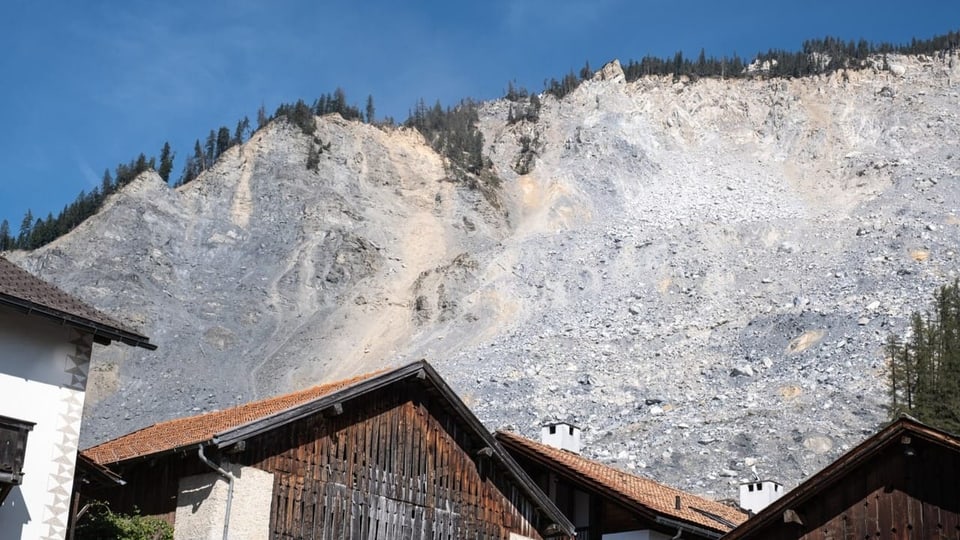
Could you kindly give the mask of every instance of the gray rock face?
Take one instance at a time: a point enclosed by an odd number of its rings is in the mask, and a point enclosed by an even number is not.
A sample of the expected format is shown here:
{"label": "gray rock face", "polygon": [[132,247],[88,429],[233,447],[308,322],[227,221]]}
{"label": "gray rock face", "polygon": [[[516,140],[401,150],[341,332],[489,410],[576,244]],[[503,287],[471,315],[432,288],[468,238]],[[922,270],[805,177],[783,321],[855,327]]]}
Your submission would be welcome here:
{"label": "gray rock face", "polygon": [[539,121],[507,124],[508,102],[487,102],[480,113],[487,153],[503,183],[497,201],[447,179],[442,161],[414,132],[383,130],[330,117],[317,119],[319,137],[332,145],[315,172],[304,167],[310,139],[282,125],[271,125],[194,182],[175,191],[146,174],[112,199],[104,210],[68,236],[34,253],[13,253],[14,260],[110,313],[137,321],[161,348],[154,354],[117,346],[97,351],[82,443],[88,445],[163,419],[216,409],[329,380],[425,357],[432,361],[489,428],[510,425],[535,438],[543,420],[571,420],[584,428],[584,454],[708,496],[734,497],[736,483],[757,473],[792,486],[862,440],[885,419],[883,343],[889,333],[903,331],[911,310],[923,309],[936,287],[957,277],[960,215],[957,58],[892,58],[899,69],[785,81],[624,81],[613,64],[561,101],[545,95]]}

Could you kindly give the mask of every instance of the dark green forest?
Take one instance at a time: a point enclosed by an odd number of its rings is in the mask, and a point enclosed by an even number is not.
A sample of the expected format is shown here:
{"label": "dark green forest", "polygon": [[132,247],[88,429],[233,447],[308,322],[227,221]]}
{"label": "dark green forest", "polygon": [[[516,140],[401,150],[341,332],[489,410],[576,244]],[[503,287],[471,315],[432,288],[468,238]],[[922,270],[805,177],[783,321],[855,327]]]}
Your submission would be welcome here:
{"label": "dark green forest", "polygon": [[[300,128],[304,134],[312,136],[315,130],[314,115],[339,114],[345,119],[386,126],[396,125],[391,117],[376,120],[373,96],[368,96],[364,109],[348,103],[345,92],[338,87],[334,92],[320,95],[311,105],[303,101],[280,105],[271,116],[262,106],[258,111],[256,129],[247,117],[238,120],[233,130],[223,125],[197,140],[186,158],[179,178],[171,179],[175,154],[168,143],[161,149],[159,157],[148,157],[142,153],[132,160],[105,171],[101,185],[89,192],[83,191],[56,215],[35,216],[30,209],[26,211],[17,231],[13,231],[7,220],[0,221],[0,251],[38,248],[69,232],[100,209],[107,198],[146,170],[154,169],[166,181],[176,187],[189,183],[211,167],[224,152],[248,139],[254,131],[275,120],[284,121]],[[909,44],[871,43],[864,40],[848,41],[832,37],[805,41],[799,51],[771,50],[758,53],[752,62],[769,65],[767,70],[748,70],[746,61],[737,55],[719,57],[709,56],[702,49],[695,60],[678,52],[671,58],[643,57],[639,61],[629,60],[622,66],[628,82],[647,76],[673,76],[675,80],[705,77],[736,78],[754,77],[785,78],[811,76],[843,70],[867,68],[869,57],[889,54],[932,55],[956,49],[960,44],[960,32],[953,31],[925,40],[912,39]],[[442,107],[439,102],[429,108],[421,98],[403,125],[419,130],[435,150],[449,159],[454,179],[461,180],[478,175],[487,165],[482,156],[483,138],[477,127],[477,104],[469,98],[452,107]],[[540,96],[510,83],[505,97],[512,102],[507,122],[537,121],[541,105]],[[571,71],[561,78],[545,80],[543,92],[561,99],[594,74],[588,63],[577,73]],[[330,146],[315,138],[307,161],[307,169],[316,169],[321,153]]]}
{"label": "dark green forest", "polygon": [[888,341],[890,407],[893,419],[904,412],[927,424],[955,433],[960,434],[960,282],[955,281],[952,285],[943,286],[935,294],[930,311],[925,314],[914,313],[911,320],[910,334],[906,340],[892,335]]}

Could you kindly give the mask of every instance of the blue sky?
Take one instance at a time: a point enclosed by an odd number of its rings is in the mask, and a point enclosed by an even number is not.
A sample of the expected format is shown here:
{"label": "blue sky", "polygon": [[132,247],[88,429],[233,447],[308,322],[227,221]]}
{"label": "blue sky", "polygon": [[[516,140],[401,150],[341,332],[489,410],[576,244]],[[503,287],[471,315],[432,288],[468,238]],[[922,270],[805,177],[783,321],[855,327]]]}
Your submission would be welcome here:
{"label": "blue sky", "polygon": [[8,219],[15,234],[28,207],[38,216],[55,215],[81,191],[97,187],[104,171],[141,153],[156,155],[167,140],[177,153],[173,177],[178,177],[195,139],[224,124],[232,129],[244,114],[254,120],[261,103],[271,112],[279,103],[314,99],[341,86],[350,101],[362,107],[368,94],[373,95],[378,116],[390,115],[401,122],[418,98],[452,104],[466,96],[485,99],[501,96],[509,80],[539,91],[545,80],[589,64],[596,69],[611,58],[638,59],[645,55],[672,56],[678,49],[695,56],[704,47],[710,56],[737,53],[745,58],[770,48],[798,49],[804,39],[827,35],[900,43],[960,28],[960,3],[955,0],[874,1],[632,0],[326,1],[322,0],[222,1],[3,0],[0,4],[0,108],[0,220]]}

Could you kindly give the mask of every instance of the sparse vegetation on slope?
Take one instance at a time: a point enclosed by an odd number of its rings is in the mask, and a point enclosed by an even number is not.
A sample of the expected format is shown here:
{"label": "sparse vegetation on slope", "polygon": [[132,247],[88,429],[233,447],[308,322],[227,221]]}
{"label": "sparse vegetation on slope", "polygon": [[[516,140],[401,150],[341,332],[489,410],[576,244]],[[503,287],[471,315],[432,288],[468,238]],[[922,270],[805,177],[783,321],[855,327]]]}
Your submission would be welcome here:
{"label": "sparse vegetation on slope", "polygon": [[[708,56],[703,48],[695,60],[678,51],[671,59],[647,55],[638,61],[630,59],[622,65],[626,79],[631,82],[646,76],[672,76],[676,79],[683,77],[745,78],[754,77],[792,78],[818,75],[844,69],[862,69],[869,66],[869,56],[897,54],[910,55],[928,55],[952,51],[960,46],[960,32],[953,31],[924,40],[912,39],[909,44],[871,43],[865,40],[847,41],[837,37],[806,40],[799,51],[775,49],[757,53],[750,62],[734,53],[730,56]],[[560,99],[574,90],[593,73],[587,63],[578,76],[572,71],[559,80],[552,79],[544,83],[544,91]]]}
{"label": "sparse vegetation on slope", "polygon": [[[14,233],[7,219],[0,222],[0,251],[19,249],[30,250],[43,246],[65,234],[99,211],[107,197],[129,183],[140,174],[148,170],[155,170],[165,182],[170,182],[174,163],[175,154],[167,141],[161,150],[159,159],[142,154],[128,163],[119,163],[112,174],[108,168],[104,173],[102,185],[88,192],[82,190],[74,202],[66,206],[55,216],[50,212],[46,218],[36,217],[30,208],[26,211],[18,233]],[[373,122],[375,109],[372,96],[368,96],[364,116],[358,107],[347,104],[345,92],[338,87],[333,93],[323,94],[310,106],[299,100],[292,104],[280,104],[273,116],[269,116],[260,108],[257,130],[276,118],[282,118],[296,125],[306,134],[311,135],[314,129],[314,116],[337,113],[349,120]],[[197,138],[192,152],[186,160],[181,176],[174,182],[174,186],[181,186],[194,180],[202,173],[212,167],[223,153],[247,140],[253,133],[249,118],[245,116],[238,121],[233,131],[225,126],[210,130],[203,143]],[[316,166],[316,157],[330,146],[318,141],[308,157],[308,169]],[[388,117],[382,123],[392,124],[393,120]]]}
{"label": "sparse vegetation on slope", "polygon": [[421,98],[405,124],[418,130],[438,153],[448,158],[454,166],[454,174],[460,177],[462,173],[479,174],[485,166],[483,154],[483,136],[477,127],[478,117],[477,103],[469,99],[462,100],[457,106],[443,108],[438,100],[433,107],[427,107]]}
{"label": "sparse vegetation on slope", "polygon": [[[16,249],[34,249],[44,245],[69,232],[100,209],[107,197],[129,183],[142,172],[156,168],[156,158],[141,155],[127,163],[118,164],[113,175],[108,169],[104,171],[101,185],[88,192],[82,190],[73,203],[66,206],[55,217],[51,212],[44,218],[35,217],[29,208],[21,221],[18,235],[14,236],[7,220],[0,221],[0,251]],[[169,144],[165,144],[161,154],[160,171],[168,171],[172,163],[172,155],[169,149]]]}
{"label": "sparse vegetation on slope", "polygon": [[[770,50],[757,54],[751,68],[737,54],[722,57],[708,56],[703,49],[695,60],[678,51],[673,58],[643,57],[640,61],[630,60],[624,64],[624,74],[629,82],[644,76],[703,77],[739,78],[744,77],[800,77],[832,72],[841,69],[859,69],[867,67],[869,56],[892,54],[935,54],[960,48],[960,32],[952,31],[928,39],[912,39],[909,44],[870,43],[865,40],[849,41],[834,37],[805,41],[800,51]],[[55,217],[51,212],[44,218],[37,218],[28,208],[18,234],[14,234],[6,219],[0,225],[0,251],[15,249],[35,249],[70,231],[99,210],[106,197],[146,170],[155,168],[165,181],[169,181],[175,155],[165,143],[159,162],[142,154],[128,164],[118,164],[114,178],[99,187],[89,192],[83,191]],[[436,150],[451,160],[456,178],[465,179],[464,173],[478,175],[484,167],[482,152],[482,136],[476,129],[476,104],[468,98],[456,106],[443,109],[438,102],[433,108],[426,107],[421,101],[405,123],[422,131]],[[339,114],[346,119],[373,123],[375,110],[372,96],[368,96],[363,114],[358,106],[348,104],[345,92],[339,87],[332,93],[323,94],[310,106],[301,100],[291,104],[281,104],[271,117],[262,108],[258,111],[257,130],[276,118],[283,117],[301,128],[308,135],[312,134],[312,115]],[[250,120],[246,116],[238,121],[233,133],[225,126],[210,131],[202,144],[198,138],[175,185],[179,186],[190,182],[213,165],[224,151],[241,143],[252,134]],[[540,107],[539,98],[510,83],[506,98],[519,104],[510,108],[508,121],[538,120]],[[587,62],[577,75],[572,71],[559,80],[544,81],[544,92],[562,99],[593,74]],[[308,159],[308,168],[314,168],[316,156],[323,148],[322,143]],[[387,117],[380,123],[391,126],[394,119]]]}

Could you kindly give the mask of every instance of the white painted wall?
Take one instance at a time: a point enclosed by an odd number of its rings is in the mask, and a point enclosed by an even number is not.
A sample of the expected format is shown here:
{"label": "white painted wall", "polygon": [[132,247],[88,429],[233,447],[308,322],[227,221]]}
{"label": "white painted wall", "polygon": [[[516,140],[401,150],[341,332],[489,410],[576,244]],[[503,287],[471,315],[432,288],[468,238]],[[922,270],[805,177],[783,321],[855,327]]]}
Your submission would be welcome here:
{"label": "white painted wall", "polygon": [[753,513],[757,513],[781,497],[784,493],[784,489],[779,483],[771,481],[761,481],[741,484],[739,488],[740,502],[740,507]]}
{"label": "white painted wall", "polygon": [[83,336],[72,329],[35,316],[27,316],[10,310],[0,309],[0,415],[36,423],[34,429],[29,433],[25,455],[23,484],[13,489],[0,508],[0,540],[31,539],[65,539],[87,374],[92,343],[92,336]]}
{"label": "white painted wall", "polygon": [[[179,483],[175,524],[175,540],[222,540],[228,493],[228,483],[221,475],[210,473],[182,478]],[[222,466],[236,477],[230,515],[229,539],[234,540],[258,540],[270,537],[269,523],[273,489],[274,475],[255,468],[226,464]]]}
{"label": "white painted wall", "polygon": [[546,445],[556,448],[570,451],[576,454],[580,454],[581,442],[581,430],[577,427],[566,423],[562,423],[548,424],[541,427],[541,442]]}

